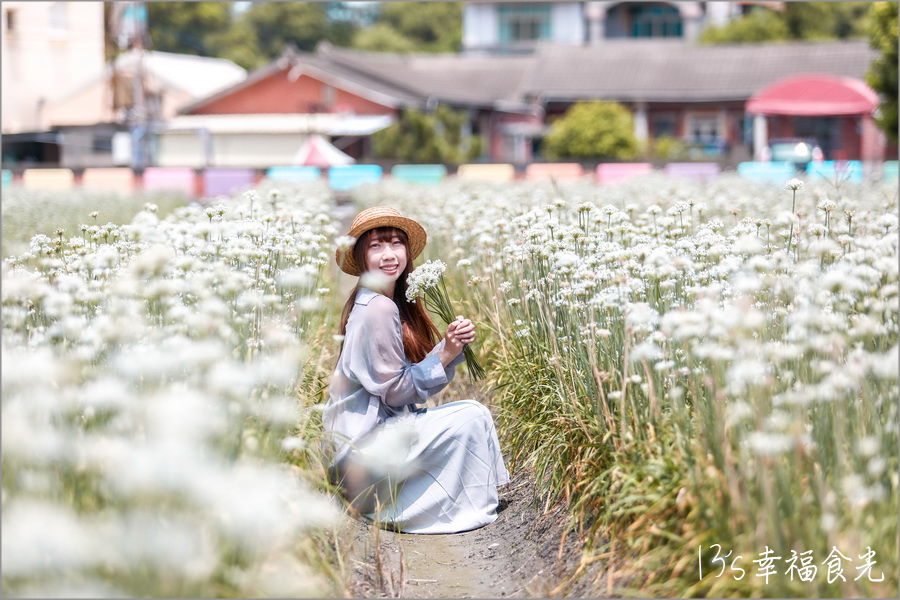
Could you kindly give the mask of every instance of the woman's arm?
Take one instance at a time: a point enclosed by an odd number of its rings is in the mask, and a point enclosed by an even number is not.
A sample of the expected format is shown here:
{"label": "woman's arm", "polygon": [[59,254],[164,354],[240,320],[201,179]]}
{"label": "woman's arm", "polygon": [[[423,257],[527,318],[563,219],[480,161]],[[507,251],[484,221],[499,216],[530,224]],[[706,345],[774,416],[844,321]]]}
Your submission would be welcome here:
{"label": "woman's arm", "polygon": [[402,332],[398,310],[392,299],[382,296],[376,296],[366,305],[358,305],[354,308],[355,326],[348,367],[364,388],[390,407],[422,402],[445,387],[452,376],[452,372],[448,374],[438,352],[434,352],[418,363],[409,363],[406,358],[402,342]]}

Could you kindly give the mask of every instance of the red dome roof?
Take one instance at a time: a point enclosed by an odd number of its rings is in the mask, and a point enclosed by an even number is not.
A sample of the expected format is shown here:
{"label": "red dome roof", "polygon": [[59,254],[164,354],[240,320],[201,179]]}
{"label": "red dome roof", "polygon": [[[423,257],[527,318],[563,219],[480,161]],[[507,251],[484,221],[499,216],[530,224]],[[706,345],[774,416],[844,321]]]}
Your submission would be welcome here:
{"label": "red dome roof", "polygon": [[759,91],[747,101],[745,109],[747,113],[754,114],[803,116],[825,116],[871,114],[879,104],[877,93],[862,81],[852,78],[821,75],[802,75],[782,79]]}

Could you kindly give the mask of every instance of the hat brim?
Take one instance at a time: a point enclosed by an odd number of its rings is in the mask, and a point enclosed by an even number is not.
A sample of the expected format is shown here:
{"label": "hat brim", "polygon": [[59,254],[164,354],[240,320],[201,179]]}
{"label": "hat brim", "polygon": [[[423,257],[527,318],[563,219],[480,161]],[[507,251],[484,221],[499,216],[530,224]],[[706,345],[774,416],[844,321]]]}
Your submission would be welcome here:
{"label": "hat brim", "polygon": [[[381,227],[394,227],[402,230],[408,235],[410,255],[408,260],[412,261],[420,255],[426,244],[426,233],[424,229],[418,222],[405,217],[394,215],[378,215],[351,229],[347,235],[358,240],[361,235],[370,230]],[[353,257],[354,245],[349,247],[341,247],[336,250],[335,258],[342,271],[350,275],[359,276],[362,270]]]}

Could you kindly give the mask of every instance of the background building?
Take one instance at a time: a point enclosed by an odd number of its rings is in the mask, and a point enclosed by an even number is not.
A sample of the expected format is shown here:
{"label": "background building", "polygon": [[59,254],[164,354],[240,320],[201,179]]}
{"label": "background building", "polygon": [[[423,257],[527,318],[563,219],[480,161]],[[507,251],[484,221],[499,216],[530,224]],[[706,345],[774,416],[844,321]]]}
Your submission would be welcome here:
{"label": "background building", "polygon": [[623,38],[676,38],[691,41],[708,25],[721,25],[744,14],[749,9],[759,6],[774,10],[780,10],[784,2],[626,2],[604,1],[570,2],[467,2],[464,7],[463,34],[463,50],[470,53],[512,53],[533,51],[538,42],[572,45],[592,45]]}
{"label": "background building", "polygon": [[104,69],[104,2],[56,2],[4,1],[0,7],[0,47],[2,100],[3,165],[25,160],[33,162],[59,162],[59,147],[54,142],[57,136],[49,133],[47,107],[84,81],[100,76]]}

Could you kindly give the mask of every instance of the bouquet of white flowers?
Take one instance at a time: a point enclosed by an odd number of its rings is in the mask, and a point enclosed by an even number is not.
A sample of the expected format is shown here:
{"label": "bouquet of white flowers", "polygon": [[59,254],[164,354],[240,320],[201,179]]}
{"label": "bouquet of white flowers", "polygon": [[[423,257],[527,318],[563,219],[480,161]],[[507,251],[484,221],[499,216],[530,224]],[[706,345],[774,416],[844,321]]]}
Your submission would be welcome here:
{"label": "bouquet of white flowers", "polygon": [[[415,302],[417,298],[423,297],[427,308],[435,313],[448,324],[455,320],[455,313],[450,303],[449,297],[443,279],[443,274],[446,269],[446,264],[442,261],[428,261],[411,272],[407,279],[407,286],[406,297],[408,302]],[[485,375],[484,369],[480,365],[469,345],[465,345],[463,351],[470,376],[474,379],[483,379]]]}

